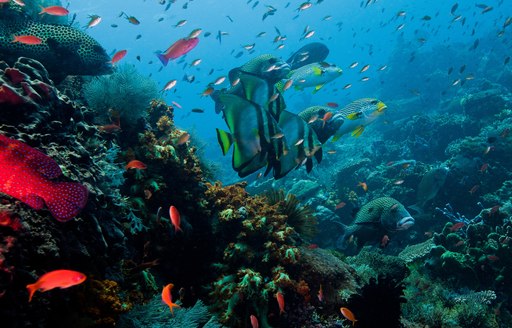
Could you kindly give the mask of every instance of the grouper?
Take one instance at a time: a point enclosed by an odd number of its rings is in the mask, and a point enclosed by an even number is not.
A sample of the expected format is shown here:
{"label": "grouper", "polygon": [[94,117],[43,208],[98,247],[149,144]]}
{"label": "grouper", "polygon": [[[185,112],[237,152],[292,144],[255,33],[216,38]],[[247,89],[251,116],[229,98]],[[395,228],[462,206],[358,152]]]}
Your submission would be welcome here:
{"label": "grouper", "polygon": [[[96,40],[78,29],[65,25],[58,25],[42,23],[22,18],[17,14],[10,18],[2,16],[0,20],[0,58],[11,65],[20,57],[29,57],[42,63],[48,71],[52,79],[57,83],[68,75],[100,75],[112,73],[113,69],[106,51]],[[42,40],[41,44],[31,45],[13,41],[15,36],[26,35],[35,36]]]}
{"label": "grouper", "polygon": [[380,197],[369,202],[363,206],[356,214],[354,222],[349,226],[344,226],[345,230],[344,234],[337,240],[337,247],[341,249],[346,249],[352,236],[358,239],[359,245],[369,241],[379,241],[383,235],[408,229],[415,223],[414,219],[400,202],[390,197]]}

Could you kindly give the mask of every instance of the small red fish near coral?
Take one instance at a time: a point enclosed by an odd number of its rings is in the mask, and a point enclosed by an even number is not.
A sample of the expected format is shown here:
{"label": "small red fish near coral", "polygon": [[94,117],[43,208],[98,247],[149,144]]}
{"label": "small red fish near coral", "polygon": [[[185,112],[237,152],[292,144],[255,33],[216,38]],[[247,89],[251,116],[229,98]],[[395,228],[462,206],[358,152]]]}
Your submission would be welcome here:
{"label": "small red fish near coral", "polygon": [[281,314],[285,312],[284,307],[285,309],[285,303],[284,296],[281,292],[277,292],[276,295],[275,294],[279,307],[280,311],[280,315]]}
{"label": "small red fish near coral", "polygon": [[306,247],[309,249],[317,249],[319,246],[316,244],[310,244]]}
{"label": "small red fish near coral", "polygon": [[332,108],[337,108],[339,105],[337,103],[333,102],[328,102],[327,105],[328,106]]}
{"label": "small red fish near coral", "polygon": [[459,241],[453,246],[458,247],[459,247],[463,245],[464,245],[465,242],[462,240]]}
{"label": "small red fish near coral", "polygon": [[325,113],[325,114],[322,119],[323,123],[322,122],[322,127],[325,127],[326,122],[330,120],[333,116],[333,113],[332,112],[329,112]]}
{"label": "small red fish near coral", "polygon": [[0,192],[4,193],[23,202],[36,210],[40,210],[46,205],[53,217],[60,221],[68,221],[77,215],[87,205],[88,191],[84,185],[74,182],[51,181],[62,175],[62,170],[54,160],[43,153],[19,141],[0,135]]}
{"label": "small red fish near coral", "polygon": [[352,322],[352,326],[354,326],[356,321],[357,321],[354,314],[348,308],[342,307],[340,309],[341,314],[348,320]]}
{"label": "small red fish near coral", "polygon": [[38,45],[42,43],[42,39],[39,38],[39,37],[32,35],[19,35],[13,37],[13,43],[17,43],[16,42],[28,45]]}
{"label": "small red fish near coral", "polygon": [[165,67],[170,59],[175,59],[186,54],[198,45],[199,39],[197,38],[184,38],[177,41],[173,44],[163,53],[156,54],[157,56]]}
{"label": "small red fish near coral", "polygon": [[483,173],[487,170],[489,165],[487,164],[489,163],[483,163],[485,164],[481,164],[483,165],[481,166],[479,171],[482,173]]}
{"label": "small red fish near coral", "polygon": [[492,207],[489,213],[491,215],[495,214],[495,213],[499,212],[500,206],[501,205],[496,205]]}
{"label": "small red fish near coral", "polygon": [[121,131],[121,127],[117,124],[116,123],[112,123],[112,124],[103,125],[101,126],[97,126],[98,130],[101,132],[107,133],[109,134],[116,133]]}
{"label": "small red fish near coral", "polygon": [[481,186],[477,184],[478,185],[474,185],[469,191],[469,193],[473,195],[479,188]]}
{"label": "small red fish near coral", "polygon": [[380,246],[383,248],[385,248],[388,244],[390,239],[388,235],[384,235],[381,240]]}
{"label": "small red fish near coral", "polygon": [[162,301],[169,306],[170,310],[172,315],[174,315],[173,310],[173,308],[180,308],[180,306],[172,301],[172,296],[171,291],[174,286],[172,283],[170,283],[163,288],[162,293]]}
{"label": "small red fish near coral", "polygon": [[317,296],[319,301],[322,302],[324,301],[324,297],[322,285],[321,283],[319,289]]}
{"label": "small red fish near coral", "polygon": [[359,186],[366,192],[368,191],[368,187],[366,183],[367,182],[359,182],[358,185]]}
{"label": "small red fish near coral", "polygon": [[111,63],[114,64],[118,62],[127,55],[127,50],[121,50],[117,52],[116,52],[112,58]]}
{"label": "small red fish near coral", "polygon": [[342,201],[343,202],[338,203],[335,207],[335,211],[336,210],[340,209],[346,206],[346,203]]}
{"label": "small red fish near coral", "polygon": [[250,320],[252,328],[259,328],[259,323],[257,317],[253,315],[250,315]]}
{"label": "small red fish near coral", "polygon": [[47,8],[41,6],[41,12],[38,14],[42,15],[43,14],[47,14],[55,16],[65,16],[69,14],[69,12],[66,8],[59,6],[51,6],[45,7]]}
{"label": "small red fish near coral", "polygon": [[488,255],[487,258],[489,261],[494,262],[498,261],[499,259],[499,257],[495,255]]}
{"label": "small red fish near coral", "polygon": [[187,142],[190,138],[190,134],[186,132],[184,132],[177,140],[176,145],[180,146],[181,145]]}
{"label": "small red fish near coral", "polygon": [[177,233],[178,230],[183,232],[183,231],[180,226],[181,220],[180,214],[178,210],[175,206],[170,206],[170,210],[169,210],[171,222],[175,229],[175,233]]}
{"label": "small red fish near coral", "polygon": [[458,222],[454,224],[453,225],[450,229],[451,232],[455,232],[461,229],[465,224],[464,222]]}
{"label": "small red fish near coral", "polygon": [[125,167],[126,170],[133,169],[142,169],[142,170],[147,168],[147,165],[142,162],[138,160],[131,160]]}
{"label": "small red fish near coral", "polygon": [[34,284],[30,284],[26,286],[29,292],[29,302],[30,302],[35,292],[39,290],[39,291],[44,292],[55,288],[59,288],[63,289],[83,283],[86,279],[86,275],[80,272],[69,270],[56,270],[47,273],[41,276]]}

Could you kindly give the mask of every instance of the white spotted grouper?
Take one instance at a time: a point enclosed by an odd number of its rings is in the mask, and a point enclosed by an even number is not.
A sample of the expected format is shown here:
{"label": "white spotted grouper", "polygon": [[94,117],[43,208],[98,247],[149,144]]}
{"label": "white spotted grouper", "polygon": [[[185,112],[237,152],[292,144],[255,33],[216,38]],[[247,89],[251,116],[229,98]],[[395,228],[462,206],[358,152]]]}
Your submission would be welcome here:
{"label": "white spotted grouper", "polygon": [[[75,28],[65,25],[59,25],[36,22],[17,14],[7,17],[3,13],[0,17],[0,58],[11,65],[20,57],[29,57],[42,63],[45,67],[53,80],[57,83],[68,75],[100,75],[112,73],[113,69],[108,55],[101,45],[87,34]],[[42,40],[42,44],[29,45],[18,42],[13,42],[14,36],[29,35],[38,37]]]}
{"label": "white spotted grouper", "polygon": [[0,134],[0,192],[20,200],[36,210],[42,209],[46,205],[53,217],[62,222],[72,219],[85,207],[88,197],[88,189],[80,183],[51,181],[63,174],[58,164],[51,158],[39,151],[23,143]]}
{"label": "white spotted grouper", "polygon": [[387,233],[405,230],[411,227],[416,222],[413,218],[402,204],[393,198],[389,197],[381,197],[373,200],[364,205],[357,213],[354,222],[349,226],[344,226],[345,232],[337,241],[337,247],[343,249],[349,246],[348,243],[352,236],[358,238],[360,246],[371,240],[379,241],[382,236]]}

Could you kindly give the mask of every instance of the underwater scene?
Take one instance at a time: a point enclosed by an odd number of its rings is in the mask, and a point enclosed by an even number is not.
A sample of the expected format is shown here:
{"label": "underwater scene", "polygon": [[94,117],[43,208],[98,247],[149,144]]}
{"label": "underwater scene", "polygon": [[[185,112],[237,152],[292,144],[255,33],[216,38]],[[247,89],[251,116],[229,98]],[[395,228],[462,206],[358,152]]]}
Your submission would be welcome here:
{"label": "underwater scene", "polygon": [[243,328],[487,328],[512,327],[512,8],[510,0],[433,0],[427,1],[379,0],[0,0],[0,327]]}

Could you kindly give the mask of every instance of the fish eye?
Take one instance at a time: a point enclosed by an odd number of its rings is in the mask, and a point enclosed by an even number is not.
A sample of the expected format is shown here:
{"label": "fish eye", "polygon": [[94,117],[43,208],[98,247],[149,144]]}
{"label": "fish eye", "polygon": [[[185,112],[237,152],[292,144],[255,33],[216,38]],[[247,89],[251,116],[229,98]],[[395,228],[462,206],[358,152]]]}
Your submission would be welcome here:
{"label": "fish eye", "polygon": [[378,100],[372,100],[371,103],[372,105],[376,105],[378,102]]}

